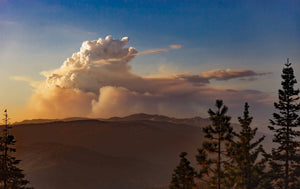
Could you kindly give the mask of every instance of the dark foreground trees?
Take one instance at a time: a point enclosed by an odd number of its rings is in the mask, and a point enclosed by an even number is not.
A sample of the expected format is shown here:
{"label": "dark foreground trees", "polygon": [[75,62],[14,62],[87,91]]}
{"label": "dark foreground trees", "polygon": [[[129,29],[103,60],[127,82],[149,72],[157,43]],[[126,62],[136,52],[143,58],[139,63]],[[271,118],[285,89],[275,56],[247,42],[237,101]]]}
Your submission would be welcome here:
{"label": "dark foreground trees", "polygon": [[203,130],[207,139],[203,144],[202,148],[198,149],[198,154],[196,157],[198,164],[201,166],[199,174],[199,177],[208,184],[211,188],[215,188],[220,189],[222,184],[224,186],[224,162],[228,161],[228,154],[225,149],[225,145],[231,142],[233,136],[232,133],[233,130],[230,124],[230,117],[226,115],[228,108],[224,105],[222,100],[216,100],[216,105],[217,109],[214,113],[210,108],[208,112],[209,113],[212,124],[204,128]]}
{"label": "dark foreground trees", "polygon": [[17,166],[21,160],[17,160],[13,155],[13,153],[17,151],[16,150],[14,146],[16,142],[13,135],[9,132],[11,128],[8,124],[8,120],[7,111],[6,109],[4,115],[5,116],[4,121],[3,132],[2,130],[0,141],[0,189],[31,189],[30,187],[26,187],[26,186],[29,182],[30,181],[26,180],[22,170],[19,168]]}
{"label": "dark foreground trees", "polygon": [[272,149],[270,166],[271,166],[270,177],[271,182],[274,188],[282,188],[286,189],[291,188],[300,188],[299,184],[300,170],[300,156],[299,152],[300,144],[300,135],[299,128],[300,120],[299,113],[300,109],[299,96],[299,89],[294,89],[294,86],[297,82],[294,75],[294,71],[288,59],[283,70],[281,75],[282,79],[281,86],[282,84],[282,89],[279,89],[278,94],[279,101],[274,103],[275,108],[277,112],[273,114],[273,119],[270,120],[271,126],[269,126],[269,129],[274,132],[274,137],[273,142],[277,143],[278,147]]}
{"label": "dark foreground trees", "polygon": [[259,139],[255,140],[255,136],[257,131],[257,128],[252,129],[250,126],[253,118],[249,114],[249,107],[248,103],[245,103],[243,117],[237,117],[241,127],[241,131],[236,134],[235,132],[236,139],[232,141],[228,147],[227,151],[229,152],[229,156],[232,158],[230,162],[225,165],[226,172],[225,172],[227,180],[228,186],[241,189],[248,189],[259,188],[260,183],[264,180],[264,172],[266,159],[258,155],[263,155],[264,151],[261,142],[264,140],[265,136],[260,137]]}
{"label": "dark foreground trees", "polygon": [[[254,188],[273,189],[300,189],[300,116],[299,89],[294,89],[294,86],[297,82],[294,75],[294,71],[288,59],[282,74],[282,88],[278,92],[279,101],[274,103],[276,111],[273,115],[273,119],[270,120],[271,126],[268,127],[274,134],[273,142],[276,143],[270,154],[266,154],[263,149],[261,144],[265,137],[256,139],[257,128],[252,129],[250,126],[253,118],[249,114],[249,105],[245,103],[243,117],[238,118],[241,128],[240,133],[235,133],[230,125],[230,117],[226,115],[227,107],[223,105],[222,100],[217,100],[216,105],[217,109],[214,113],[210,108],[208,112],[210,116],[211,124],[203,129],[206,140],[202,143],[202,148],[198,149],[197,161],[200,166],[200,170],[198,176],[202,181],[206,182],[205,188],[224,188],[250,189]],[[266,173],[265,169],[269,170]]]}
{"label": "dark foreground trees", "polygon": [[195,189],[196,185],[194,181],[194,180],[196,173],[193,167],[190,166],[190,162],[184,157],[188,154],[186,152],[182,152],[180,155],[180,162],[178,166],[174,169],[174,173],[172,174],[172,178],[171,182],[169,186],[170,189]]}

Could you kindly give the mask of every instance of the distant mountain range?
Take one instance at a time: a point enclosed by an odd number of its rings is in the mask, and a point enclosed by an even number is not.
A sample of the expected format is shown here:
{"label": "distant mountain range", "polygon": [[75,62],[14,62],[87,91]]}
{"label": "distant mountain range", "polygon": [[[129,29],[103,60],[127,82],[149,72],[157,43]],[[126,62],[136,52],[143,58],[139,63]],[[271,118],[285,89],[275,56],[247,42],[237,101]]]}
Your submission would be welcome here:
{"label": "distant mountain range", "polygon": [[[35,188],[52,189],[65,189],[69,188],[76,189],[93,189],[97,188],[110,189],[160,189],[167,188],[173,170],[177,165],[179,161],[178,153],[185,151],[189,153],[188,157],[192,163],[196,168],[195,156],[204,139],[203,137],[202,128],[210,123],[210,119],[204,119],[199,117],[182,119],[172,118],[160,115],[150,115],[141,113],[123,117],[115,117],[107,119],[72,118],[60,120],[27,120],[14,124],[12,133],[16,136],[17,144],[17,157],[22,160],[21,165],[25,173]],[[233,124],[235,128],[238,125]]]}
{"label": "distant mountain range", "polygon": [[175,118],[162,115],[160,115],[154,114],[154,115],[142,113],[137,113],[139,114],[133,114],[128,116],[122,117],[112,117],[107,119],[99,118],[92,118],[74,117],[62,119],[40,119],[24,120],[20,122],[15,122],[14,125],[27,124],[34,124],[47,123],[60,121],[64,121],[64,122],[68,121],[89,120],[113,121],[140,121],[144,120],[153,121],[167,122],[179,124],[185,124],[195,126],[201,126],[204,124],[209,124],[210,122],[209,118],[194,117],[190,118]]}

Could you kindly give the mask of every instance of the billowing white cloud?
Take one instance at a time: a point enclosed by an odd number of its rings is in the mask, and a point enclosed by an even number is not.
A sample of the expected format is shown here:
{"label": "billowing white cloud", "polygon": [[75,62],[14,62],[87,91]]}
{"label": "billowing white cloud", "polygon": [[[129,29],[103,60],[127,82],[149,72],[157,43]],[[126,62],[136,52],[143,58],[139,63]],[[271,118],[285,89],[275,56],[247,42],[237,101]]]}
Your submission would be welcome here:
{"label": "billowing white cloud", "polygon": [[[255,91],[221,88],[214,87],[206,85],[210,79],[231,78],[241,77],[244,75],[257,75],[253,72],[249,71],[238,71],[230,70],[205,72],[198,76],[178,75],[174,77],[143,77],[132,73],[129,63],[133,58],[139,54],[135,48],[126,46],[129,41],[128,36],[121,39],[113,39],[110,35],[103,39],[83,42],[79,52],[75,53],[63,63],[61,67],[53,71],[43,72],[46,78],[46,80],[34,85],[35,91],[28,103],[27,110],[31,115],[31,117],[48,117],[57,118],[77,116],[105,117],[116,116],[122,116],[138,112],[164,114],[174,116],[186,116],[199,115],[206,116],[206,114],[201,114],[218,98],[224,99],[225,103],[241,107],[244,101],[263,104],[268,103],[268,95],[259,91]],[[199,82],[204,85],[194,85],[193,82]],[[168,50],[156,50],[156,52],[166,51]]]}
{"label": "billowing white cloud", "polygon": [[129,38],[125,37],[120,40],[115,40],[110,36],[105,37],[107,38],[91,41],[84,41],[79,52],[73,54],[72,57],[68,58],[59,69],[46,74],[47,78],[46,82],[49,87],[57,86],[61,88],[76,89],[86,92],[92,92],[96,93],[101,87],[109,85],[114,86],[122,85],[123,86],[130,82],[132,79],[137,80],[140,78],[130,72],[130,67],[127,63],[132,60],[137,52],[133,47],[125,47],[129,40]]}

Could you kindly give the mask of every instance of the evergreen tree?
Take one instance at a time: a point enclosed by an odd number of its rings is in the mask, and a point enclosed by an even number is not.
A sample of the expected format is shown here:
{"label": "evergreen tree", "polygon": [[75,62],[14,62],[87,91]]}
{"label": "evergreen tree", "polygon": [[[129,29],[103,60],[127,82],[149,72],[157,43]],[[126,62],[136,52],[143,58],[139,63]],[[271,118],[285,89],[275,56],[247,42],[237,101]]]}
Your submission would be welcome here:
{"label": "evergreen tree", "polygon": [[244,189],[249,189],[258,188],[259,185],[262,179],[263,179],[266,159],[257,160],[258,156],[264,153],[261,143],[264,139],[265,136],[260,137],[259,139],[253,142],[255,136],[258,128],[253,129],[250,127],[253,117],[249,117],[249,107],[248,103],[245,103],[243,117],[237,117],[241,127],[241,130],[238,134],[234,133],[237,139],[231,142],[227,147],[229,154],[232,159],[225,167],[228,178],[227,182],[235,188]]}
{"label": "evergreen tree", "polygon": [[169,186],[170,189],[194,189],[196,186],[194,179],[196,175],[196,173],[193,167],[190,166],[190,162],[184,157],[188,154],[186,152],[182,152],[180,155],[180,162],[178,166],[174,169],[174,173],[172,174],[172,178],[171,182]]}
{"label": "evergreen tree", "polygon": [[226,115],[228,108],[223,105],[223,100],[216,100],[217,111],[215,112],[209,109],[208,113],[209,113],[212,124],[202,129],[204,130],[205,136],[208,140],[203,143],[203,147],[198,150],[198,155],[196,156],[197,160],[201,167],[199,175],[198,175],[201,179],[209,184],[211,188],[215,188],[220,189],[221,187],[221,183],[224,183],[224,170],[223,168],[224,162],[228,161],[228,154],[225,149],[225,145],[231,141],[233,136],[232,133],[232,128],[230,125],[230,117]]}
{"label": "evergreen tree", "polygon": [[17,166],[20,162],[20,160],[17,160],[13,155],[12,157],[12,153],[16,152],[16,150],[14,146],[16,142],[13,135],[12,136],[9,132],[11,128],[8,124],[8,119],[7,110],[5,110],[4,119],[5,124],[3,129],[2,136],[0,142],[1,142],[0,161],[1,166],[0,169],[0,189],[33,189],[25,186],[30,182],[26,180],[22,169],[18,168]]}
{"label": "evergreen tree", "polygon": [[300,134],[299,130],[300,118],[298,112],[300,111],[299,94],[299,89],[295,90],[294,86],[297,82],[294,75],[294,71],[288,58],[286,63],[281,76],[283,81],[281,82],[282,88],[278,90],[279,103],[275,102],[274,105],[278,112],[273,113],[273,119],[274,120],[270,119],[270,124],[269,129],[274,132],[273,142],[277,143],[278,147],[272,149],[272,153],[270,155],[271,160],[270,165],[271,169],[270,174],[274,188],[285,188],[283,189],[297,188],[299,183],[300,170],[300,156],[299,152],[300,144],[299,138]]}

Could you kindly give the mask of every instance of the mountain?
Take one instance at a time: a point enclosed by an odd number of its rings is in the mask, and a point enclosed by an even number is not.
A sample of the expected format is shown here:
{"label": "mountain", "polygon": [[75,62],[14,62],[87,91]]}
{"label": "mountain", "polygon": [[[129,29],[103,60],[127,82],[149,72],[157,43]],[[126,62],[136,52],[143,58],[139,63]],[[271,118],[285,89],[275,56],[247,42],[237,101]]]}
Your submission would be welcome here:
{"label": "mountain", "polygon": [[167,185],[171,177],[171,173],[179,160],[178,156],[180,152],[185,151],[190,152],[190,158],[193,159],[197,149],[201,145],[203,136],[201,127],[197,127],[185,124],[178,124],[167,121],[153,121],[145,119],[137,119],[114,121],[116,120],[101,120],[87,119],[83,120],[66,121],[64,120],[40,123],[35,122],[33,123],[14,125],[12,131],[16,138],[17,142],[17,157],[22,160],[21,165],[32,184],[35,188],[52,189],[78,188],[133,189],[141,189]]}
{"label": "mountain", "polygon": [[180,152],[185,151],[189,153],[188,158],[196,168],[195,156],[197,152],[197,148],[201,146],[203,139],[202,127],[208,124],[210,120],[197,117],[188,119],[177,119],[159,115],[135,114],[124,118],[97,119],[75,118],[39,122],[35,120],[31,123],[28,121],[14,125],[12,131],[16,138],[17,142],[17,157],[22,160],[21,165],[24,170],[27,177],[35,188],[52,189],[64,189],[68,188],[77,189],[81,188],[90,189],[98,188],[113,189],[161,189],[166,188],[170,180],[173,169],[178,165]]}
{"label": "mountain", "polygon": [[[69,121],[86,120],[94,120],[94,118],[90,118],[78,117],[69,117],[71,118],[57,119],[37,119],[25,120],[18,122],[14,122],[13,125],[17,125],[30,124],[36,124],[47,123],[63,121]],[[103,119],[98,119],[101,120]],[[97,118],[96,120],[98,120]]]}
{"label": "mountain", "polygon": [[208,125],[210,122],[211,121],[207,118],[196,117],[190,118],[183,118],[181,119],[168,117],[163,115],[156,115],[158,114],[153,115],[141,113],[137,114],[135,114],[124,117],[113,117],[106,120],[111,121],[130,121],[147,120],[152,121],[169,122],[177,124],[185,124],[193,126],[199,126]]}
{"label": "mountain", "polygon": [[14,125],[29,124],[49,123],[57,121],[68,121],[89,120],[93,120],[112,121],[140,121],[145,120],[154,121],[169,122],[179,124],[185,124],[189,125],[196,126],[208,125],[210,122],[209,118],[194,117],[190,118],[181,118],[181,119],[169,117],[167,116],[154,114],[154,115],[142,113],[137,113],[139,114],[133,114],[128,116],[122,117],[112,117],[107,119],[99,118],[92,118],[74,117],[62,119],[40,119],[24,120],[20,122],[15,122]]}

